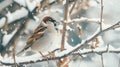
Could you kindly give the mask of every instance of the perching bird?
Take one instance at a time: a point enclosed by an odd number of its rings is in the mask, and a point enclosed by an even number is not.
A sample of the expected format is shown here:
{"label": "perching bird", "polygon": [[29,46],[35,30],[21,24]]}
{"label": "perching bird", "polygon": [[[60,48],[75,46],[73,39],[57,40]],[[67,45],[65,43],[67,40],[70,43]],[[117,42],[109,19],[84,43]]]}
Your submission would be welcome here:
{"label": "perching bird", "polygon": [[54,47],[55,44],[52,43],[54,42],[58,32],[56,31],[58,31],[57,27],[59,23],[51,17],[49,16],[45,16],[47,17],[44,17],[41,23],[35,30],[32,36],[29,38],[28,39],[26,43],[26,45],[18,54],[18,55],[22,53],[27,50],[27,49],[31,47],[31,50],[40,52],[44,52],[51,51],[51,48]]}

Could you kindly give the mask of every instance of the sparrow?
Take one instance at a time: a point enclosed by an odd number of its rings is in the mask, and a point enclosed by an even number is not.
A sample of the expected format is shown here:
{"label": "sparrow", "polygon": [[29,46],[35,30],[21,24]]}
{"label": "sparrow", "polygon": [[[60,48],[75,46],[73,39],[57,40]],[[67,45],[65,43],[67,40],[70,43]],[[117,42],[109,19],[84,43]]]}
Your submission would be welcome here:
{"label": "sparrow", "polygon": [[53,47],[54,47],[55,44],[52,43],[54,42],[58,32],[58,28],[57,27],[59,24],[59,22],[58,22],[51,17],[49,16],[45,16],[47,17],[44,17],[40,25],[38,25],[38,26],[35,30],[32,36],[29,38],[28,39],[26,42],[26,46],[19,52],[18,52],[17,56],[18,55],[25,51],[29,48],[31,48],[31,50],[41,52],[51,51],[49,50]]}

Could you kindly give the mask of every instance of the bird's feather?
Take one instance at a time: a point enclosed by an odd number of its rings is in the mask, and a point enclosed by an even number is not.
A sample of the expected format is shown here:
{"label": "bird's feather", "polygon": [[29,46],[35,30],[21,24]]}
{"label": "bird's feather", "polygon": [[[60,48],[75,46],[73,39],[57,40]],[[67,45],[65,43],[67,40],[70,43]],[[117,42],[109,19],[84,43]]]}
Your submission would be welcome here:
{"label": "bird's feather", "polygon": [[43,36],[45,31],[46,31],[47,27],[39,26],[35,29],[35,30],[32,36],[29,38],[28,39],[26,42],[26,46],[18,53],[16,54],[18,55],[22,53],[26,50],[33,45],[34,41],[35,41]]}

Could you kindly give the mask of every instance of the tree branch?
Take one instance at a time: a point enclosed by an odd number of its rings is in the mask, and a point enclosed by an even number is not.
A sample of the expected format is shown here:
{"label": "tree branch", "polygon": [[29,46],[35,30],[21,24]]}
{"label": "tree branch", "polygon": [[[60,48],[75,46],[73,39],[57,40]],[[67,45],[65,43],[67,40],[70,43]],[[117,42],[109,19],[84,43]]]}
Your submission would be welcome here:
{"label": "tree branch", "polygon": [[[31,56],[27,57],[29,56],[23,57],[16,57],[16,62],[19,64],[27,64],[39,62],[51,60],[56,60],[67,57],[68,56],[77,53],[75,54],[79,53],[81,55],[85,54],[94,53],[100,54],[108,52],[111,53],[120,53],[120,48],[118,49],[109,49],[108,51],[108,48],[103,48],[89,49],[82,50],[79,52],[77,52],[81,47],[86,46],[87,42],[88,43],[101,34],[109,30],[111,30],[115,28],[116,26],[120,25],[120,20],[119,22],[115,24],[110,27],[103,30],[99,32],[84,42],[80,44],[72,49],[68,49],[63,51],[59,53],[55,53],[55,57],[53,58],[48,58],[46,59],[40,58],[39,54],[38,54]],[[6,60],[10,60],[10,58],[5,58],[4,60],[1,56],[0,58],[0,62],[5,65],[12,65],[15,63],[12,61],[9,62]]]}
{"label": "tree branch", "polygon": [[103,20],[102,22],[103,16],[103,0],[101,0],[101,8],[100,19],[100,29],[102,32],[102,24]]}
{"label": "tree branch", "polygon": [[[24,20],[19,21],[20,23],[16,26],[18,26],[17,30],[13,37],[12,37],[8,43],[5,47],[5,49],[0,53],[4,56],[10,47],[13,46],[17,38],[18,39],[20,36],[22,32],[23,34],[24,29],[25,30],[27,23],[29,19],[25,18]],[[25,21],[26,19],[26,23]]]}
{"label": "tree branch", "polygon": [[71,14],[77,2],[77,0],[74,0],[74,3],[71,8],[69,12],[69,14]]}
{"label": "tree branch", "polygon": [[72,19],[72,20],[67,22],[66,24],[69,24],[67,25],[77,23],[87,22],[91,22],[98,23],[99,25],[100,20],[98,19],[93,19],[83,17],[76,19]]}
{"label": "tree branch", "polygon": [[103,54],[101,54],[101,57],[102,67],[104,67],[104,63]]}
{"label": "tree branch", "polygon": [[88,43],[93,40],[93,39],[97,37],[103,33],[109,30],[111,30],[115,29],[115,27],[119,25],[120,27],[120,20],[119,22],[113,25],[112,26],[105,29],[101,31],[100,31],[96,34],[95,34],[88,39],[86,41],[81,44],[75,47],[77,48],[74,49],[70,52],[68,53],[70,54],[78,50],[82,47],[86,46],[87,44]]}
{"label": "tree branch", "polygon": [[59,50],[63,51],[64,49],[65,38],[66,30],[66,22],[64,21],[67,21],[68,17],[68,8],[69,0],[66,0],[65,8],[63,9],[65,9],[64,12],[65,10],[64,14],[65,12],[64,17],[63,29],[62,36],[61,45],[61,49]]}
{"label": "tree branch", "polygon": [[[56,57],[52,58],[51,57],[46,59],[40,58],[39,54],[31,55],[33,56],[20,57],[16,57],[16,62],[19,64],[28,64],[40,62],[51,60],[58,60],[62,58],[64,58],[70,55],[80,55],[78,54],[83,55],[84,55],[92,53],[100,54],[107,53],[107,51],[109,53],[120,53],[120,48],[116,49],[110,49],[109,47],[109,52],[108,51],[108,49],[106,48],[98,48],[94,49],[85,49],[78,52],[78,51],[75,52],[71,54],[66,54],[65,55],[64,51],[60,53],[58,54],[60,55],[56,54]],[[4,65],[14,65],[14,61],[10,58],[1,58],[0,56],[0,62]],[[10,61],[8,63],[8,60],[12,60]],[[62,54],[63,52],[64,54]],[[28,60],[28,58],[29,58],[29,59]],[[33,58],[34,58],[34,59],[33,60]]]}
{"label": "tree branch", "polygon": [[90,0],[82,0],[82,2],[78,7],[77,11],[71,15],[71,18],[73,18],[77,16],[81,13],[82,9],[86,7],[89,1]]}
{"label": "tree branch", "polygon": [[[20,8],[22,9],[17,10],[14,12],[9,15],[11,16],[6,16],[8,19],[12,17],[13,19],[12,20],[8,20],[7,24],[8,22],[8,24],[13,23],[14,23],[14,21],[20,20],[24,18],[28,15],[28,11],[24,8]],[[5,20],[3,20],[4,18],[3,16],[0,20],[0,21],[2,24],[1,23],[0,28],[2,28],[4,26],[5,22]],[[23,13],[25,15],[23,15],[19,16],[21,15],[18,15]],[[15,17],[18,16],[20,17]]]}

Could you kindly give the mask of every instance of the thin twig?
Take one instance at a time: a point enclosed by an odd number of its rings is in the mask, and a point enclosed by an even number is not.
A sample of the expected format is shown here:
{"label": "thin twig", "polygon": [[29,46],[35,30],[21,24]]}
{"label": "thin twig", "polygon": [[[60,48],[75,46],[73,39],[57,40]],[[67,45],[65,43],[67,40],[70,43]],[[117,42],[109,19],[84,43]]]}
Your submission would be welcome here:
{"label": "thin twig", "polygon": [[72,19],[72,20],[67,22],[67,25],[72,24],[85,22],[91,22],[99,24],[100,20],[99,22],[99,19],[92,19],[83,17],[79,19]]}
{"label": "thin twig", "polygon": [[103,54],[101,54],[101,57],[102,67],[104,67],[104,63]]}
{"label": "thin twig", "polygon": [[26,19],[19,21],[18,27],[17,31],[7,44],[5,47],[5,49],[0,53],[4,56],[10,47],[11,46],[13,46],[15,41],[16,41],[16,39],[20,37],[21,33],[23,33],[24,29],[25,30],[27,23],[26,21],[25,23],[25,20],[28,21],[28,18],[24,18]]}
{"label": "thin twig", "polygon": [[1,31],[1,28],[0,30],[0,54],[4,49],[4,47],[2,43],[3,43],[3,39],[4,35]]}
{"label": "thin twig", "polygon": [[8,29],[8,19],[5,15],[5,20],[6,18],[5,23],[3,27],[3,31],[9,30]]}
{"label": "thin twig", "polygon": [[74,3],[71,8],[69,14],[71,14],[77,2],[77,0],[74,0]]}
{"label": "thin twig", "polygon": [[[61,56],[57,56],[58,54],[57,55],[55,55],[56,57],[53,58],[48,58],[48,59],[41,59],[41,60],[37,60],[35,61],[33,60],[33,61],[31,60],[31,61],[27,61],[26,63],[25,61],[21,62],[19,64],[30,64],[30,63],[42,62],[42,61],[47,61],[47,60],[57,60],[66,57],[74,53],[74,52],[78,51],[82,46],[85,46],[88,43],[101,34],[109,30],[115,29],[114,28],[116,25],[120,25],[120,21],[117,23],[106,29],[104,29],[104,30],[97,33],[97,34],[90,38],[90,39],[87,40],[86,41],[78,46],[74,47],[74,49],[68,52],[66,49],[67,52],[64,51],[65,52],[65,54],[62,53],[62,52],[61,53],[63,54]],[[105,53],[108,52],[108,48],[104,50],[100,50],[98,51],[98,49],[97,50],[89,50],[87,51],[87,50],[84,52],[81,51],[83,53],[80,53],[82,56],[83,54],[88,54],[88,53],[98,53],[99,54],[99,53]],[[109,53],[120,53],[120,50],[119,49],[115,49],[114,50],[112,49],[112,50],[109,50]],[[13,65],[14,63],[5,63],[6,62],[0,61],[1,63],[5,65]],[[59,54],[60,54],[60,53]]]}
{"label": "thin twig", "polygon": [[88,43],[97,37],[101,34],[109,30],[110,30],[114,29],[116,25],[120,25],[120,20],[119,22],[113,25],[112,26],[101,31],[96,34],[89,39],[87,40],[79,46],[78,46],[70,52],[68,53],[70,54],[78,50],[82,47],[86,46],[87,42]]}
{"label": "thin twig", "polygon": [[15,67],[17,67],[18,66],[16,62],[15,54],[16,52],[15,53],[16,47],[16,43],[14,43],[13,50],[13,58]]}
{"label": "thin twig", "polygon": [[119,60],[118,67],[120,67],[120,57]]}
{"label": "thin twig", "polygon": [[63,51],[64,49],[65,40],[66,28],[66,23],[64,23],[63,26],[62,38],[61,43],[61,49],[59,50]]}
{"label": "thin twig", "polygon": [[[37,60],[29,58],[32,60],[28,61],[29,59],[21,62],[17,62],[17,63],[22,64],[28,64],[40,62],[51,60],[58,60],[66,57],[70,55],[80,55],[78,54],[84,55],[93,53],[100,54],[107,53],[116,53],[116,54],[120,53],[120,48],[116,49],[109,49],[109,52],[107,50],[107,48],[98,48],[94,49],[91,49],[81,50],[81,52],[75,52],[72,54],[64,54],[60,56],[52,57],[54,58],[49,57],[46,59],[47,58],[40,59],[40,57],[37,58],[39,59]],[[0,60],[0,63],[4,65],[14,65],[14,62],[7,62],[9,61],[5,62],[4,60]],[[24,59],[29,57],[31,56],[26,56],[28,57],[23,57],[25,58],[21,57],[21,59]],[[15,57],[18,58],[20,59],[20,57]],[[12,60],[9,58],[8,58],[8,59]],[[39,56],[39,54],[37,55]],[[17,61],[19,61],[18,59]],[[34,56],[35,58],[35,55]]]}
{"label": "thin twig", "polygon": [[[1,4],[7,4],[3,6],[2,6],[0,10],[0,14],[3,14],[1,13],[2,11],[5,12],[3,10],[9,6],[9,5],[13,3],[13,0],[9,0],[9,3],[7,0],[3,0],[4,1],[0,3]],[[1,0],[0,0],[0,1],[1,1]]]}
{"label": "thin twig", "polygon": [[69,0],[66,0],[66,2],[64,10],[64,21],[67,21],[68,17],[68,8]]}
{"label": "thin twig", "polygon": [[[66,24],[67,26],[66,22],[68,18],[68,12],[69,14],[68,9],[69,0],[66,0],[66,3],[64,7],[65,7],[64,10],[64,18],[63,27],[62,31],[63,29],[62,34],[61,46],[60,50],[63,51],[64,50],[65,40],[66,28]],[[61,67],[61,63],[63,62],[58,61],[57,65],[59,66],[57,67]],[[65,59],[65,58],[64,57],[64,59]],[[60,60],[60,59],[59,58],[59,60]]]}
{"label": "thin twig", "polygon": [[71,15],[71,18],[73,18],[79,15],[80,15],[80,14],[82,10],[82,9],[86,7],[89,1],[90,0],[82,0],[82,4],[81,2],[80,6],[78,6],[78,8],[76,12]]}
{"label": "thin twig", "polygon": [[[66,28],[66,22],[64,22],[63,25],[63,27],[62,37],[61,44],[61,51],[65,50],[64,49],[65,40]],[[64,16],[64,21],[68,21],[67,20],[68,16],[68,8],[69,0],[66,0],[65,8],[63,9],[65,9]]]}
{"label": "thin twig", "polygon": [[[18,64],[16,62],[16,56],[15,58],[16,50],[16,43],[18,42],[20,34],[15,40],[13,43],[13,58],[15,67],[18,67]],[[21,29],[22,24],[19,24],[18,31],[19,29],[20,27]]]}
{"label": "thin twig", "polygon": [[102,31],[102,24],[103,20],[102,22],[103,16],[103,0],[101,0],[101,8],[100,19],[100,31]]}

